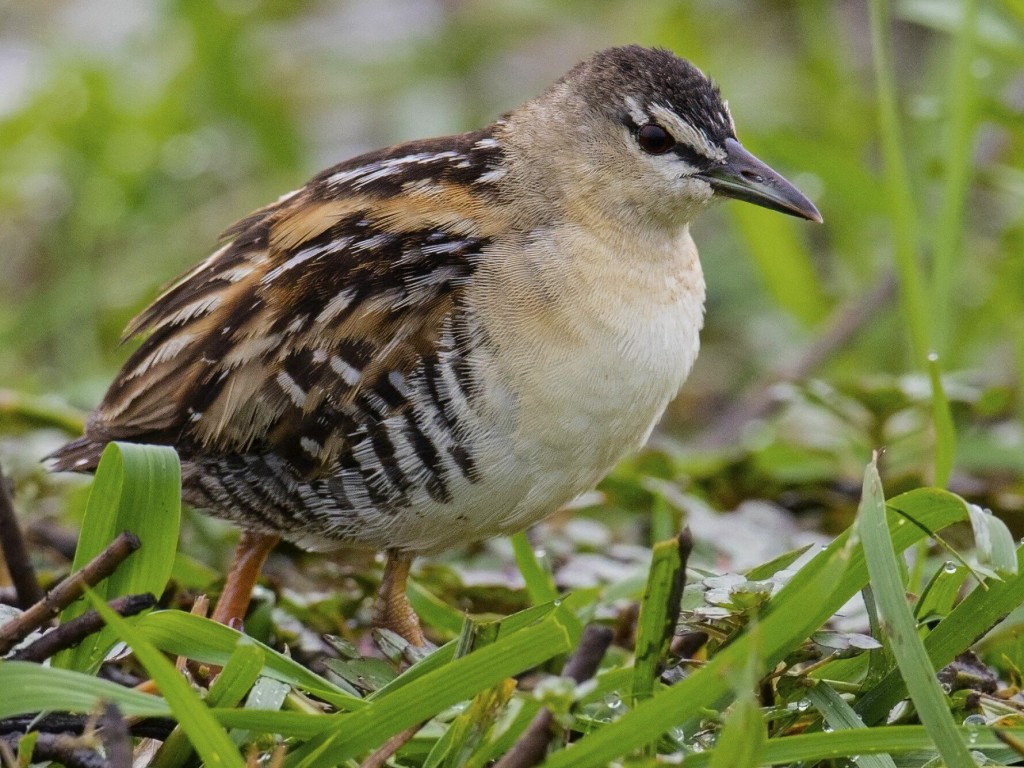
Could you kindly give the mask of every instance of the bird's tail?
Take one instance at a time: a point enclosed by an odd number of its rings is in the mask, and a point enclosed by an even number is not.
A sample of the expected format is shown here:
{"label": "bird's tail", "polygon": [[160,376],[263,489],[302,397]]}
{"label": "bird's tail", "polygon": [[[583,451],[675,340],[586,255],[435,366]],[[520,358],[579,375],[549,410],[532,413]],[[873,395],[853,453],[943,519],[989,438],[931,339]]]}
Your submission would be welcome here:
{"label": "bird's tail", "polygon": [[51,471],[93,472],[96,468],[107,442],[97,440],[87,437],[82,437],[67,444],[43,459],[51,462]]}

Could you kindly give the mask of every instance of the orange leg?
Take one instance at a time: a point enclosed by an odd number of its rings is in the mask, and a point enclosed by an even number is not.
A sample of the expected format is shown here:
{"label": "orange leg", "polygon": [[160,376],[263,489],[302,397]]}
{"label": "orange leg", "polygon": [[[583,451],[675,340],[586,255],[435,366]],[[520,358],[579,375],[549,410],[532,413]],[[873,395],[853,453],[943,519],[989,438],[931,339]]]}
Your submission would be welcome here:
{"label": "orange leg", "polygon": [[212,615],[214,621],[238,628],[246,613],[250,602],[253,588],[264,564],[272,549],[280,540],[280,536],[255,531],[243,530],[235,551],[232,565],[225,582],[225,586]]}
{"label": "orange leg", "polygon": [[408,554],[390,550],[387,555],[384,573],[374,606],[373,619],[374,626],[391,630],[404,638],[412,645],[421,647],[426,644],[419,621],[408,600],[406,593],[407,580],[413,557]]}

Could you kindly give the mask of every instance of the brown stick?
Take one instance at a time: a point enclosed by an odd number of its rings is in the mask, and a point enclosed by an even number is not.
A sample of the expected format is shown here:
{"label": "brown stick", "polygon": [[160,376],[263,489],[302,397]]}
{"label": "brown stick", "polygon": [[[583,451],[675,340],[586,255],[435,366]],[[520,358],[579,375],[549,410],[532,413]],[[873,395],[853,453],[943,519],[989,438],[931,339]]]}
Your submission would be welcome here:
{"label": "brown stick", "polygon": [[[62,733],[81,734],[95,729],[95,715],[74,715],[63,713],[43,715],[37,713],[7,718],[0,721],[0,736],[7,736],[35,731],[49,733]],[[130,723],[130,732],[135,737],[165,740],[177,726],[176,722],[167,718],[144,718]]]}
{"label": "brown stick", "polygon": [[44,595],[32,566],[25,540],[16,516],[7,480],[0,467],[0,548],[17,595],[17,606],[24,609],[43,599]]}
{"label": "brown stick", "polygon": [[141,543],[135,534],[125,531],[120,534],[101,552],[79,571],[66,578],[40,600],[14,619],[0,626],[0,655],[5,654],[26,636],[43,625],[82,595],[86,587],[94,586],[109,576],[129,555],[140,547]]}
{"label": "brown stick", "polygon": [[423,723],[418,723],[391,737],[387,741],[360,764],[360,768],[384,768],[388,760],[423,727]]}
{"label": "brown stick", "polygon": [[[539,713],[509,751],[495,764],[494,768],[528,768],[543,761],[549,744],[555,734],[552,728],[553,716],[549,710],[545,709]],[[601,625],[591,624],[586,627],[578,647],[563,669],[563,676],[570,677],[578,684],[590,679],[595,673],[613,637],[612,630]]]}
{"label": "brown stick", "polygon": [[[100,753],[91,748],[79,737],[63,734],[39,733],[33,751],[33,762],[55,761],[69,768],[106,768],[106,761]],[[24,733],[1,738],[15,753]]]}
{"label": "brown stick", "polygon": [[[105,622],[93,608],[79,616],[45,633],[37,640],[11,655],[11,660],[29,661],[39,663],[65,649],[75,646],[85,638],[103,628]],[[125,617],[133,616],[154,606],[157,602],[153,594],[143,594],[126,596],[113,600],[109,604],[112,610]]]}

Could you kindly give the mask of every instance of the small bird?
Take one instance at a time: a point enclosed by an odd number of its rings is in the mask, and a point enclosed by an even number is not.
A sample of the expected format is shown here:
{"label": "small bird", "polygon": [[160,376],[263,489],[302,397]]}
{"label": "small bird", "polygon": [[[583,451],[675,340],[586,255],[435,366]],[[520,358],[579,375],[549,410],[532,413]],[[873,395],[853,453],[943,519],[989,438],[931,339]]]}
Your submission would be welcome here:
{"label": "small bird", "polygon": [[716,198],[733,198],[820,223],[819,211],[798,189],[743,148],[720,92],[700,70],[667,50],[628,46],[603,50],[577,66],[537,97],[478,131],[405,143],[344,161],[228,229],[218,250],[177,280],[127,327],[126,338],[146,334],[90,417],[84,435],[53,454],[56,470],[93,471],[109,440],[172,445],[181,457],[184,500],[239,525],[244,533],[213,618],[226,624],[241,621],[263,562],[282,536],[310,549],[352,544],[388,553],[373,620],[421,646],[425,638],[404,591],[412,558],[472,541],[523,530],[597,483],[622,456],[642,446],[695,363],[703,320],[705,283],[688,224]]}

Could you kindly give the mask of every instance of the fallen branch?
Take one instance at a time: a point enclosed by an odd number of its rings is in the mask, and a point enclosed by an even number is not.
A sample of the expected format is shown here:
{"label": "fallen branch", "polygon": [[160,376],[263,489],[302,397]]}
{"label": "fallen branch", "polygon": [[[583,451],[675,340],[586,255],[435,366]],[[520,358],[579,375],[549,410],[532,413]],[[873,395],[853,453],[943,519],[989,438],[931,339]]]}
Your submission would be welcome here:
{"label": "fallen branch", "polygon": [[[107,763],[102,754],[84,743],[79,737],[67,734],[39,733],[32,753],[32,762],[54,761],[68,768],[106,768]],[[19,734],[12,736],[0,737],[0,741],[5,741],[13,752],[17,754],[18,746],[25,734]]]}
{"label": "fallen branch", "polygon": [[[47,632],[31,644],[11,655],[11,660],[27,661],[39,663],[61,651],[76,645],[85,638],[103,628],[105,622],[94,609],[90,609],[79,616]],[[133,616],[154,606],[157,602],[153,594],[130,595],[115,599],[109,603],[112,610],[125,617]]]}
{"label": "fallen branch", "polygon": [[[543,709],[535,718],[509,751],[495,764],[494,768],[528,768],[543,761],[549,744],[554,736],[553,726],[553,716],[549,710]],[[590,679],[595,673],[613,637],[612,630],[602,625],[590,624],[584,631],[578,647],[563,669],[563,676],[571,678],[578,684]]]}
{"label": "fallen branch", "polygon": [[360,764],[360,768],[384,768],[391,757],[414,736],[423,727],[423,723],[418,723],[391,737],[365,760]]}
{"label": "fallen branch", "polygon": [[32,566],[24,536],[18,523],[7,479],[0,468],[0,547],[17,596],[17,607],[26,608],[42,600],[44,595]]}
{"label": "fallen branch", "polygon": [[140,547],[141,543],[136,535],[127,531],[121,533],[101,552],[80,570],[62,581],[41,599],[16,618],[0,626],[0,655],[4,655],[31,632],[41,627],[82,595],[85,588],[94,586],[112,574],[129,555]]}
{"label": "fallen branch", "polygon": [[[35,714],[22,715],[0,720],[0,736],[7,736],[34,731],[53,733],[80,734],[93,729],[95,725],[95,716],[60,713],[53,713],[42,716]],[[165,740],[177,725],[176,721],[166,718],[145,718],[140,720],[133,719],[129,726],[130,733],[137,737]]]}

